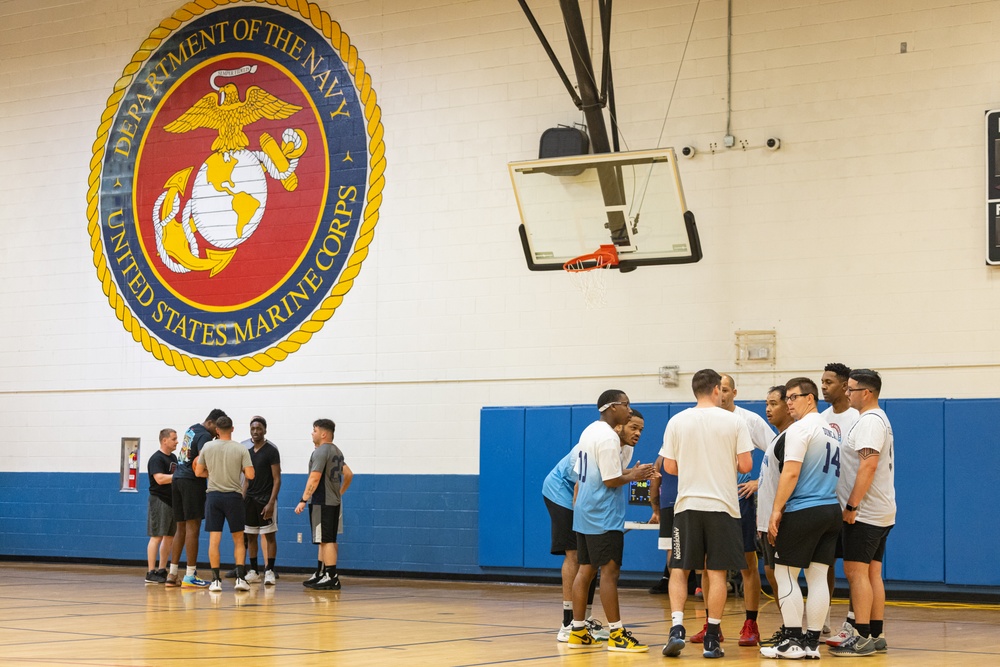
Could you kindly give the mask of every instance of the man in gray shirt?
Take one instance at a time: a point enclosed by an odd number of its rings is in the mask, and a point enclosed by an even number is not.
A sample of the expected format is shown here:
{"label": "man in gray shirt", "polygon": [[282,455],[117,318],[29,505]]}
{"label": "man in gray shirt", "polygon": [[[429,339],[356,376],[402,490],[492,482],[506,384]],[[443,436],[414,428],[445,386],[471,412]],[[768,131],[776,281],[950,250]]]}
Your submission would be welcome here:
{"label": "man in gray shirt", "polygon": [[205,511],[205,528],[209,533],[209,557],[214,578],[208,590],[221,593],[222,585],[220,573],[220,546],[223,526],[227,521],[234,543],[234,556],[237,576],[234,590],[245,591],[250,588],[245,578],[245,546],[244,542],[245,514],[242,491],[241,473],[249,480],[254,479],[255,473],[249,452],[242,444],[232,441],[233,421],[227,416],[221,416],[215,422],[219,438],[205,445],[196,463],[196,475],[208,478]]}
{"label": "man in gray shirt", "polygon": [[309,475],[302,499],[294,510],[300,515],[308,506],[313,543],[318,545],[318,571],[302,585],[317,590],[340,590],[341,586],[337,571],[337,534],[341,516],[341,495],[348,489],[354,474],[345,462],[343,453],[333,442],[335,423],[326,418],[314,421],[312,437],[315,448],[310,458]]}

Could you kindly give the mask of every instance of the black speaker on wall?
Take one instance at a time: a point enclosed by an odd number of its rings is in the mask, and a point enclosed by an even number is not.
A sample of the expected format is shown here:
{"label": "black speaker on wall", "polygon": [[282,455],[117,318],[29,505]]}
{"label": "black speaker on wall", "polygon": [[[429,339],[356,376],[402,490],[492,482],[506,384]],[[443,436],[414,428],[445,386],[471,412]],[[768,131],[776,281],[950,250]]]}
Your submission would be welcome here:
{"label": "black speaker on wall", "polygon": [[[539,146],[539,159],[585,155],[589,153],[589,137],[585,131],[577,127],[560,126],[545,130],[541,136]],[[582,168],[568,167],[558,168],[548,171],[556,175],[578,175],[584,171]]]}

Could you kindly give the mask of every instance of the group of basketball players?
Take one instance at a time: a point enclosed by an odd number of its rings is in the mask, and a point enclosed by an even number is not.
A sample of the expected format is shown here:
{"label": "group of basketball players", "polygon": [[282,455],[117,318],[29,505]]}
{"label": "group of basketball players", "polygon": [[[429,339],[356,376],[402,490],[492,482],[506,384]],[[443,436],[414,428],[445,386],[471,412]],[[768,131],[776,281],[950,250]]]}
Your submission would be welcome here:
{"label": "group of basketball players", "polygon": [[[149,459],[148,566],[145,583],[164,583],[167,587],[206,588],[214,592],[222,591],[220,545],[223,526],[227,523],[233,538],[235,570],[231,572],[236,591],[248,591],[251,583],[276,584],[277,574],[274,569],[276,555],[277,499],[281,484],[280,456],[277,447],[266,438],[267,422],[257,415],[250,422],[251,439],[241,444],[232,440],[233,422],[221,409],[212,410],[204,422],[188,428],[177,455],[173,453],[178,444],[176,431],[164,428],[160,433],[160,448]],[[336,566],[341,497],[353,478],[340,449],[332,443],[336,424],[327,418],[314,421],[312,437],[315,448],[310,457],[309,474],[301,501],[294,510],[298,514],[308,508],[313,542],[318,545],[318,570],[303,583],[306,587],[321,590],[339,590],[341,586]],[[211,583],[197,576],[197,561],[202,518],[209,533],[209,555],[213,578]],[[261,536],[264,558],[264,574],[258,572],[257,535]],[[187,570],[182,578],[177,566],[183,550],[187,553]],[[249,544],[251,570],[246,569],[246,551]],[[155,568],[157,551],[160,555],[160,569]]]}
{"label": "group of basketball players", "polygon": [[[892,429],[878,402],[882,379],[875,370],[852,370],[840,363],[826,365],[821,382],[828,410],[818,413],[819,389],[810,378],[796,377],[767,391],[766,415],[777,436],[758,415],[735,405],[735,379],[707,368],[695,374],[691,384],[697,403],[669,419],[656,465],[627,467],[643,423],[623,392],[609,389],[597,401],[601,419],[587,427],[577,444],[546,477],[542,493],[552,521],[552,554],[563,554],[563,621],[557,637],[571,648],[592,648],[607,640],[608,651],[648,651],[621,625],[616,584],[621,564],[626,497],[621,487],[636,479],[651,479],[653,520],[660,523],[660,546],[669,552],[663,583],[670,595],[672,624],[663,656],[678,657],[688,641],[703,644],[704,658],[723,657],[721,624],[729,571],[742,571],[746,617],[738,639],[741,646],[759,646],[762,657],[792,659],[819,658],[820,633],[828,633],[834,559],[842,558],[851,593],[851,609],[840,633],[826,640],[833,657],[865,656],[888,650],[883,632],[885,595],[881,574],[886,538],[895,520]],[[760,593],[757,546],[765,556],[765,571],[779,603],[784,625],[768,639],[761,640],[757,622]],[[701,570],[707,620],[701,631],[687,639],[683,620],[691,570]],[[601,598],[611,628],[609,633],[590,615],[596,568],[601,568]],[[758,480],[750,479],[753,448],[765,451]],[[810,594],[805,602],[797,580],[802,571]]]}

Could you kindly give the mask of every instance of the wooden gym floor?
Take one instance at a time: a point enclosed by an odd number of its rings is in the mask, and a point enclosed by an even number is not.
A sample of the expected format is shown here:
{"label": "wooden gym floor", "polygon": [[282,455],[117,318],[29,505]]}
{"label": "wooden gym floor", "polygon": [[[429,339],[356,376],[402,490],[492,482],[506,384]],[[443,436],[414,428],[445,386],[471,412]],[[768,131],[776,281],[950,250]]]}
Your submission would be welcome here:
{"label": "wooden gym floor", "polygon": [[[667,599],[638,590],[622,590],[621,601],[626,625],[651,648],[647,654],[609,654],[606,650],[572,651],[554,640],[561,613],[560,592],[556,586],[465,583],[345,577],[341,592],[315,592],[302,588],[303,575],[285,574],[274,588],[255,584],[250,592],[236,594],[227,580],[223,594],[143,584],[141,568],[5,563],[0,565],[0,665],[176,666],[249,665],[425,665],[433,667],[468,665],[611,665],[615,667],[675,664],[659,654],[668,632],[669,612]],[[823,661],[846,667],[854,663],[916,667],[935,665],[1000,666],[1000,606],[898,603],[887,609],[888,654],[859,659],[835,659],[824,651]],[[743,619],[741,602],[730,599],[723,624],[727,665],[775,664],[760,658],[755,648],[739,648],[736,641]],[[764,597],[760,617],[761,631],[769,636],[780,622],[775,604]],[[686,611],[689,634],[700,628],[705,614],[692,598]],[[702,662],[700,646],[688,645],[680,660]],[[841,599],[834,605],[834,622],[838,625],[847,608]],[[594,616],[604,618],[598,605]]]}

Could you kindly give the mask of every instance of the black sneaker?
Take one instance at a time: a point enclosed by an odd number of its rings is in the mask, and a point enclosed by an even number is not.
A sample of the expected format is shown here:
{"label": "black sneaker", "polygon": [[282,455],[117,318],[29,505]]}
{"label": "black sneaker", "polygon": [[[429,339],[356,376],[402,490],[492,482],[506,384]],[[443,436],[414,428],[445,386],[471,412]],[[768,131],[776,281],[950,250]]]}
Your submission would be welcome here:
{"label": "black sneaker", "polygon": [[341,583],[339,579],[339,576],[335,575],[331,577],[325,574],[322,578],[314,584],[309,587],[315,590],[341,590]]}
{"label": "black sneaker", "polygon": [[681,625],[676,625],[671,628],[669,638],[667,643],[662,650],[662,655],[669,657],[678,657],[685,645],[685,628]]}
{"label": "black sneaker", "polygon": [[669,578],[664,577],[656,584],[648,589],[648,594],[656,595],[669,594]]}
{"label": "black sneaker", "polygon": [[162,584],[166,582],[166,577],[164,576],[161,578],[156,570],[151,570],[146,573],[144,582],[147,584]]}
{"label": "black sneaker", "polygon": [[718,636],[714,635],[706,634],[703,645],[703,658],[720,658],[724,657],[724,651],[721,647]]}
{"label": "black sneaker", "polygon": [[765,639],[762,638],[759,643],[761,647],[774,647],[781,643],[785,637],[785,629],[783,625],[769,638]]}
{"label": "black sneaker", "polygon": [[321,572],[316,572],[309,578],[302,583],[303,586],[310,588],[318,582],[324,575],[324,573],[320,571]]}
{"label": "black sneaker", "polygon": [[162,579],[162,583],[166,582],[167,575],[168,573],[167,569],[157,569],[156,572],[157,576]]}

